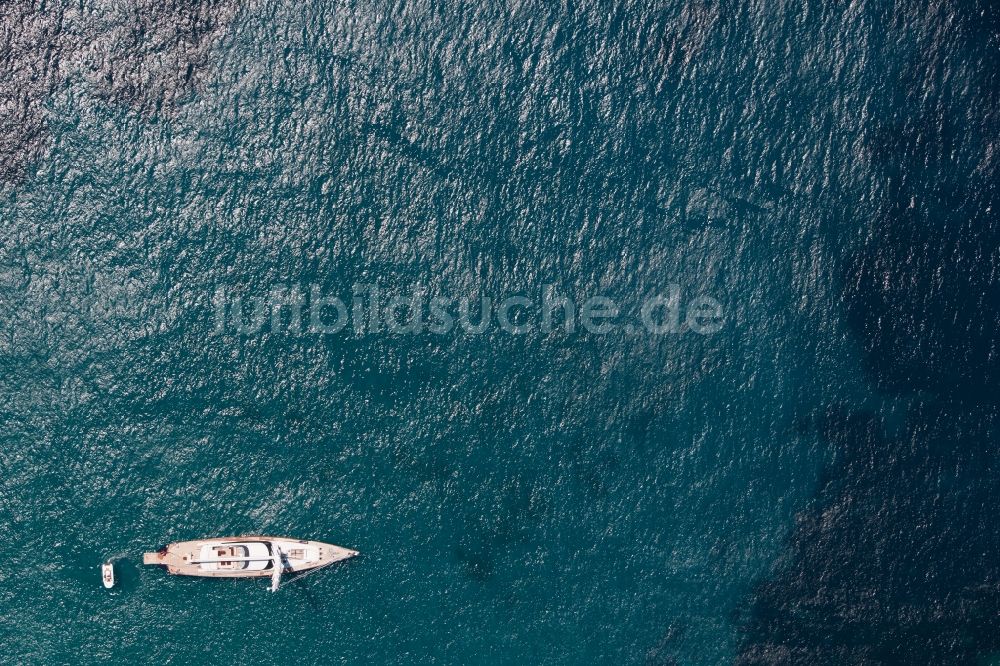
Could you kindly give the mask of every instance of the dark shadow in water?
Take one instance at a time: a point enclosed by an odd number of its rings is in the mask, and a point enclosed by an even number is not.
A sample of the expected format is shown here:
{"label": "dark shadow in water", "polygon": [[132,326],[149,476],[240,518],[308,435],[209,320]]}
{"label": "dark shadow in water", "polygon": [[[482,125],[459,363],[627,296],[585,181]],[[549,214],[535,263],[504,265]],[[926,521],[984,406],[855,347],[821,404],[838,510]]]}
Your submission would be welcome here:
{"label": "dark shadow in water", "polygon": [[743,626],[745,642],[737,664],[820,664],[875,663],[921,664],[970,663],[979,654],[1000,648],[1000,635],[993,628],[1000,609],[1000,524],[994,519],[1000,496],[998,444],[1000,432],[995,412],[985,416],[953,402],[934,402],[915,409],[903,434],[894,438],[885,438],[881,421],[870,415],[831,410],[820,431],[840,453],[840,463],[826,474],[812,507],[800,514],[794,535],[772,578],[759,585]]}
{"label": "dark shadow in water", "polygon": [[[303,582],[300,582],[280,591],[290,592],[296,596],[304,599],[308,607],[314,612],[319,613],[323,607],[320,600],[315,592],[308,587],[309,583]],[[289,576],[282,586],[291,584],[296,580],[296,576]]]}
{"label": "dark shadow in water", "polygon": [[[768,579],[759,584],[739,620],[743,638],[737,664],[971,664],[1000,648],[1000,520],[1000,416],[1000,222],[997,211],[995,159],[970,159],[995,141],[998,115],[991,71],[959,91],[926,87],[941,62],[918,64],[910,85],[885,95],[887,126],[872,130],[868,147],[881,166],[892,199],[864,247],[844,262],[842,294],[846,318],[861,347],[870,381],[888,395],[913,400],[904,428],[888,436],[886,416],[834,406],[814,427],[837,454],[837,462],[826,470],[811,507],[802,512],[787,547]],[[976,17],[958,12],[957,34],[968,33],[964,57],[995,63],[996,56],[984,56],[982,31],[970,28]],[[995,12],[982,19],[995,22]]]}
{"label": "dark shadow in water", "polygon": [[905,393],[928,391],[970,402],[996,402],[995,390],[1000,384],[1000,354],[997,345],[997,314],[1000,310],[1000,285],[996,273],[1000,264],[1000,237],[997,216],[955,200],[952,218],[931,220],[912,209],[895,210],[877,237],[852,262],[845,279],[845,298],[849,322],[861,342],[870,375],[883,391]]}
{"label": "dark shadow in water", "polygon": [[98,97],[113,103],[122,103],[146,115],[169,110],[191,93],[205,67],[212,41],[235,15],[239,5],[232,0],[136,0],[93,7],[90,3],[39,3],[26,0],[0,1],[0,40],[5,45],[0,76],[0,183],[19,183],[26,175],[31,164],[44,155],[53,142],[48,121],[50,96],[74,80],[83,78]]}
{"label": "dark shadow in water", "polygon": [[465,572],[472,580],[482,583],[486,582],[492,578],[494,571],[493,562],[489,553],[482,548],[475,550],[461,546],[454,548],[454,554],[457,560],[463,564]]}

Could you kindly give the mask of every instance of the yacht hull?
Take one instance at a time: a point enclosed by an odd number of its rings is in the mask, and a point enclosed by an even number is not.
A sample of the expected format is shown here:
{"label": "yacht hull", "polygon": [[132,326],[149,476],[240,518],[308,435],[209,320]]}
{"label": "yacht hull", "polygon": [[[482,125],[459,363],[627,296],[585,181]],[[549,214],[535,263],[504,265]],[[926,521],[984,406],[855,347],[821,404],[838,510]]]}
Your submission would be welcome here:
{"label": "yacht hull", "polygon": [[223,537],[171,543],[158,551],[144,553],[143,564],[164,566],[169,574],[219,578],[242,578],[271,577],[274,571],[275,553],[279,554],[283,573],[297,573],[329,565],[358,555],[357,551],[326,543],[280,537],[254,536]]}

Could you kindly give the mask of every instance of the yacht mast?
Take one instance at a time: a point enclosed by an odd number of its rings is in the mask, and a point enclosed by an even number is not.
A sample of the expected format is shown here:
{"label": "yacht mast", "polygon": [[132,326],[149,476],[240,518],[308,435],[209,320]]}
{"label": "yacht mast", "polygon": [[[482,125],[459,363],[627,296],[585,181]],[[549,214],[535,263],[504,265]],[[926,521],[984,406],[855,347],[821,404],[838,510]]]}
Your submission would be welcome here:
{"label": "yacht mast", "polygon": [[272,542],[273,562],[273,567],[271,585],[270,590],[272,593],[277,591],[279,587],[283,568],[282,554],[280,548],[277,544]]}

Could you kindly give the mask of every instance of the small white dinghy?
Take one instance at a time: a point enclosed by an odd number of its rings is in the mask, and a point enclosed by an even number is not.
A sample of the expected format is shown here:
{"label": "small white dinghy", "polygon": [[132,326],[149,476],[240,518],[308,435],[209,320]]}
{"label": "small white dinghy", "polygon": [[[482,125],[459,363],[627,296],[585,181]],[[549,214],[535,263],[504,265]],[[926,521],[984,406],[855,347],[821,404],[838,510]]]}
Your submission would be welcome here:
{"label": "small white dinghy", "polygon": [[108,561],[101,565],[103,587],[110,589],[115,585],[114,567],[111,561]]}

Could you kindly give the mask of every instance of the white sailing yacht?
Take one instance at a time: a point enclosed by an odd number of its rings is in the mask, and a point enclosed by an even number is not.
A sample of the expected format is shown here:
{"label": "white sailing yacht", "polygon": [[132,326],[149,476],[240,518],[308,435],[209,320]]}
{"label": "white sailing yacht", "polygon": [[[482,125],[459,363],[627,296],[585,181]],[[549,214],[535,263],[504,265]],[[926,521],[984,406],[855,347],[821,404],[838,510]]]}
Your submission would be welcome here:
{"label": "white sailing yacht", "polygon": [[157,551],[144,553],[143,563],[147,565],[164,566],[169,574],[180,575],[227,578],[271,577],[271,590],[276,591],[280,585],[282,575],[286,573],[297,573],[320,568],[359,555],[357,551],[322,542],[265,536],[241,536],[188,541],[172,543]]}

